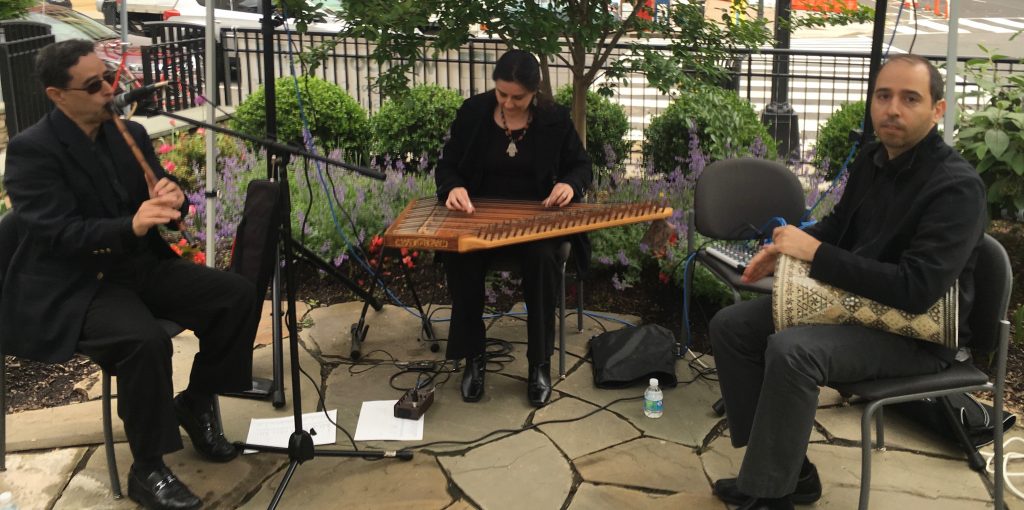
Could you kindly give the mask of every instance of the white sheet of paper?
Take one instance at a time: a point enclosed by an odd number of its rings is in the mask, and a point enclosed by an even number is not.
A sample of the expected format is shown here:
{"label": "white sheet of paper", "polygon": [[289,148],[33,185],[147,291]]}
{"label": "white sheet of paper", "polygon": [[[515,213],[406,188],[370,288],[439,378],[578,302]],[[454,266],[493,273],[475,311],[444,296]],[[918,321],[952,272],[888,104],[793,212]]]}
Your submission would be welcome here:
{"label": "white sheet of paper", "polygon": [[364,401],[361,407],[354,439],[358,441],[389,440],[403,440],[407,441],[422,440],[423,436],[425,414],[417,420],[402,419],[394,417],[394,406],[397,400],[385,400],[381,401]]}
{"label": "white sheet of paper", "polygon": [[[287,448],[289,439],[295,429],[294,417],[288,417],[276,418],[252,419],[246,441],[249,444]],[[302,423],[304,430],[310,433],[314,445],[335,444],[338,430],[332,425],[323,412],[312,412],[302,414]],[[326,411],[332,421],[337,422],[337,409]],[[255,450],[246,450],[242,453],[255,453]]]}

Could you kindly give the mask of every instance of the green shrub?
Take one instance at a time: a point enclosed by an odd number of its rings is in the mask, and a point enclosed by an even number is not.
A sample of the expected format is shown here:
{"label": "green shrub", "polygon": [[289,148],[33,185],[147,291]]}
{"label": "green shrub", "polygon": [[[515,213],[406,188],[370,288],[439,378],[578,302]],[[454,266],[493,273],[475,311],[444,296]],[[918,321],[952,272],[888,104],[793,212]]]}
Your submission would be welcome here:
{"label": "green shrub", "polygon": [[[587,91],[587,108],[586,141],[587,151],[590,156],[595,167],[599,169],[615,168],[624,161],[630,152],[631,143],[627,138],[629,127],[629,121],[621,106],[593,91]],[[555,103],[571,108],[572,104],[572,85],[570,84],[559,89],[555,95]],[[614,160],[609,161],[609,155],[614,155]]]}
{"label": "green shrub", "polygon": [[645,164],[657,173],[670,173],[679,167],[685,174],[690,158],[691,122],[703,156],[708,162],[738,156],[747,155],[775,157],[776,144],[750,104],[734,92],[707,85],[699,85],[682,90],[679,96],[660,114],[653,118],[646,131],[643,149]]}
{"label": "green shrub", "polygon": [[[301,92],[303,110],[316,145],[326,150],[341,149],[347,158],[359,161],[368,152],[369,126],[367,114],[359,104],[338,86],[315,77],[303,76],[296,78],[287,76],[278,78],[275,83],[277,110],[277,137],[280,141],[303,147],[302,128],[303,124],[300,113],[297,89]],[[265,89],[261,86],[238,106],[231,126],[246,133],[262,136],[266,133],[265,102]]]}
{"label": "green shrub", "polygon": [[422,85],[414,87],[397,97],[385,101],[378,112],[370,119],[373,141],[372,153],[376,155],[387,155],[402,161],[406,170],[427,170],[435,166],[447,132],[463,99],[457,92],[434,85]]}
{"label": "green shrub", "polygon": [[[206,156],[205,133],[204,128],[200,128],[194,132],[176,133],[166,139],[162,138],[156,144],[155,149],[165,169],[177,177],[180,185],[185,192],[192,192],[205,188],[205,172]],[[240,147],[233,138],[222,134],[216,134],[215,138],[217,146],[217,171],[222,172],[225,158],[237,158],[240,154]]]}
{"label": "green shrub", "polygon": [[974,165],[987,186],[989,203],[993,217],[1024,218],[1024,106],[1024,92],[1019,89],[1024,85],[1024,74],[1016,74],[1009,78],[1018,88],[1005,90],[995,94],[990,104],[967,116],[957,135],[956,146],[965,159]]}
{"label": "green shrub", "polygon": [[811,163],[818,169],[820,175],[830,180],[834,178],[845,161],[854,142],[849,139],[851,131],[860,129],[864,118],[866,105],[863,100],[844,104],[835,112],[831,116],[819,130],[817,140],[814,147],[814,156]]}

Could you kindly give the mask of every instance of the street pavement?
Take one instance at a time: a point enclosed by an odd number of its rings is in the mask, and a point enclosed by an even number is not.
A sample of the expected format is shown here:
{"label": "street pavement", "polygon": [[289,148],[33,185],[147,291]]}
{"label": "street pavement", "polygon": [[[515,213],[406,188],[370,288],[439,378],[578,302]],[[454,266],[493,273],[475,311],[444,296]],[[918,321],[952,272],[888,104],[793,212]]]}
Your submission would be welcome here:
{"label": "street pavement", "polygon": [[[513,360],[490,366],[484,400],[469,404],[459,398],[459,374],[441,374],[433,406],[426,412],[423,440],[406,442],[358,441],[359,450],[411,448],[415,453],[411,461],[319,457],[298,466],[282,497],[281,509],[628,509],[726,509],[711,493],[711,481],[737,473],[743,452],[730,446],[724,421],[709,408],[719,396],[717,382],[699,377],[686,358],[675,365],[681,385],[665,389],[665,414],[657,420],[644,417],[641,407],[642,386],[613,390],[596,389],[586,351],[589,337],[638,319],[608,312],[584,320],[584,332],[576,332],[574,317],[570,317],[567,337],[568,369],[566,379],[557,381],[551,404],[536,410],[526,400],[525,324],[521,316],[495,319],[487,337],[511,342]],[[392,305],[370,315],[365,364],[349,364],[349,329],[362,308],[355,302],[311,309],[301,304],[300,358],[303,411],[338,410],[338,426],[353,434],[363,401],[397,399],[401,392],[391,386],[412,386],[416,376],[400,373],[394,361],[441,360],[419,336],[421,323],[411,314]],[[8,415],[8,471],[0,475],[0,491],[12,490],[20,509],[136,509],[130,499],[112,500],[101,438],[98,373],[81,382],[78,390],[92,399],[85,403]],[[893,413],[885,413],[887,450],[873,452],[872,509],[990,509],[989,479],[968,469],[961,453]],[[205,508],[265,508],[282,481],[289,459],[269,452],[246,455],[227,464],[204,463],[184,438],[186,448],[165,458],[171,469],[205,501]],[[823,389],[808,456],[819,466],[825,495],[813,508],[847,509],[856,507],[860,469],[859,404],[845,405],[834,391]],[[276,410],[267,402],[221,397],[220,406],[229,439],[244,439],[251,418],[291,417],[291,389],[286,407]],[[183,389],[198,340],[188,332],[174,339],[174,387]],[[254,375],[270,377],[269,319],[264,321],[254,354]],[[123,488],[131,459],[116,417],[116,455]],[[335,448],[352,449],[352,444],[340,430]],[[440,338],[447,336],[445,322],[435,325]],[[317,406],[318,391],[324,395],[324,406]],[[434,317],[443,319],[447,311],[440,308]]]}

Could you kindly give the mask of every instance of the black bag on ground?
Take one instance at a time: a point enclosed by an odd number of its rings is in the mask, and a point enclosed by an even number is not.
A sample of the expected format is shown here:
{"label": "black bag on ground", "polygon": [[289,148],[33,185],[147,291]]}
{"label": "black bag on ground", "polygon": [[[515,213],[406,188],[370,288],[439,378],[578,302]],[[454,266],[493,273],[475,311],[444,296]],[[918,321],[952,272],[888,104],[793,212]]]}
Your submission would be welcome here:
{"label": "black bag on ground", "polygon": [[[955,415],[963,425],[969,439],[976,448],[991,444],[994,439],[993,407],[977,400],[969,393],[959,393],[948,397]],[[958,443],[957,435],[946,418],[940,401],[933,397],[919,400],[895,404],[889,407],[913,421],[936,433],[940,437],[954,443]],[[1003,416],[1004,430],[1011,428],[1015,423],[1016,415],[1004,410]]]}
{"label": "black bag on ground", "polygon": [[646,386],[650,377],[658,378],[660,387],[675,387],[677,383],[675,372],[676,358],[673,353],[675,340],[671,331],[659,325],[649,324],[643,326],[606,332],[591,338],[590,347],[595,385],[600,388],[619,388],[626,387],[639,383]]}

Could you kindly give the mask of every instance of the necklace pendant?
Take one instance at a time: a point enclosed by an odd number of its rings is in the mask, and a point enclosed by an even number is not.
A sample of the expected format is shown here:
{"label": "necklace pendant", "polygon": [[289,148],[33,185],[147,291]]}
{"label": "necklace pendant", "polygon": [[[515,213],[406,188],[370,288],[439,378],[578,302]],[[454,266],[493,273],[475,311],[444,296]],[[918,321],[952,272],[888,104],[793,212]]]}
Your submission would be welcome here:
{"label": "necklace pendant", "polygon": [[506,150],[507,155],[510,157],[515,157],[518,152],[518,150],[514,140],[510,140],[510,141]]}

